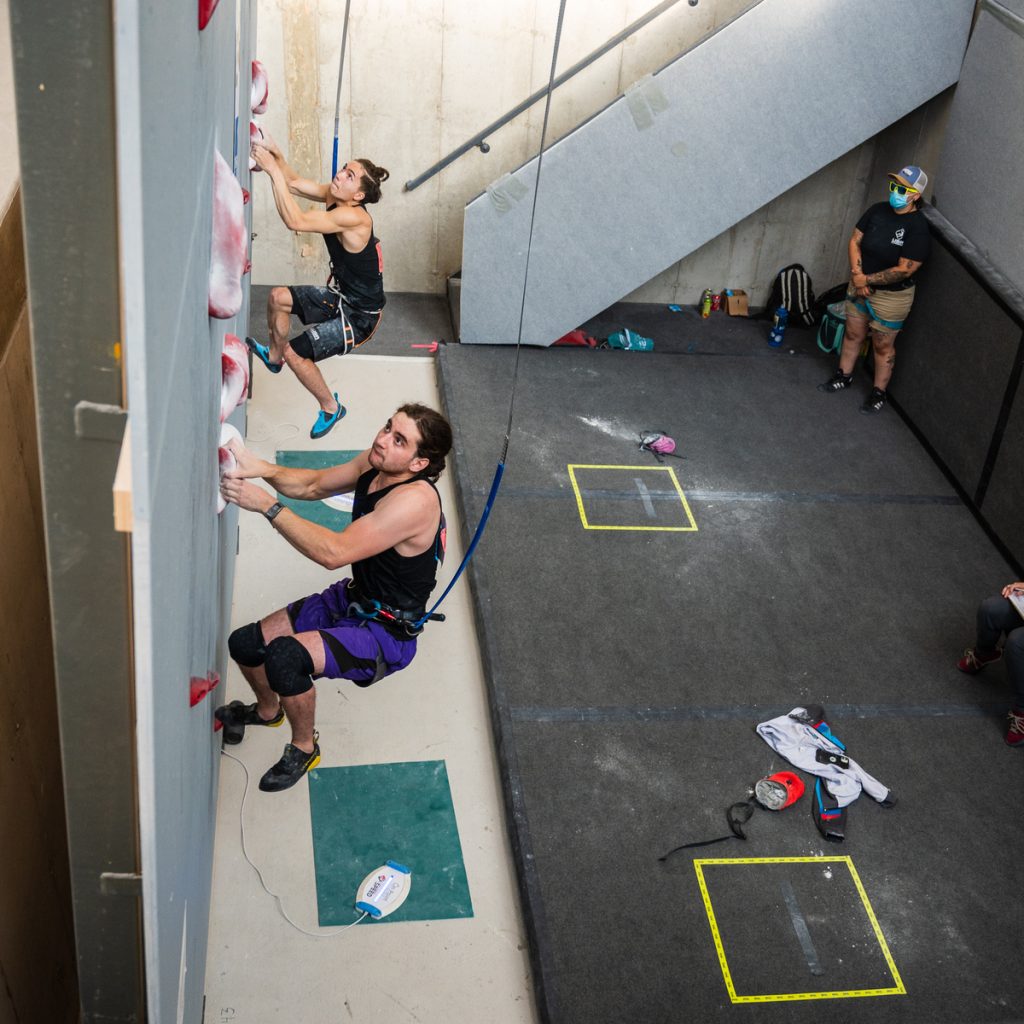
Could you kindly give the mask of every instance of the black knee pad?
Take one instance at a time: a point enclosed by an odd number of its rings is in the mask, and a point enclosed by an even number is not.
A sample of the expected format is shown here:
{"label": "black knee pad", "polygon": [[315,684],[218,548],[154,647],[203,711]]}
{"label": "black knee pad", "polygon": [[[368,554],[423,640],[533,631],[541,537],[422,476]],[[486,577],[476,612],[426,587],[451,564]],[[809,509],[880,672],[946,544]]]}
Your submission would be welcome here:
{"label": "black knee pad", "polygon": [[315,358],[311,342],[307,334],[305,332],[290,341],[289,344],[292,350],[301,357],[308,360],[314,360]]}
{"label": "black knee pad", "polygon": [[267,654],[267,650],[260,623],[254,622],[238,628],[228,637],[228,645],[230,657],[239,665],[253,668],[264,664]]}
{"label": "black knee pad", "polygon": [[281,637],[272,641],[267,647],[265,666],[268,682],[272,690],[282,697],[298,696],[312,688],[312,676],[314,665],[311,656],[304,646],[294,637]]}

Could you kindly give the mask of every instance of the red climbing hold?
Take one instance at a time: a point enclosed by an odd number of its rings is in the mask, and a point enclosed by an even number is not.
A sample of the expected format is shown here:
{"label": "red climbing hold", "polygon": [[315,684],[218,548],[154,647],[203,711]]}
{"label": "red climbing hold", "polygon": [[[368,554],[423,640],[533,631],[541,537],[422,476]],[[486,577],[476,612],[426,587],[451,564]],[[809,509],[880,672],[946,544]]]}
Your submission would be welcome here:
{"label": "red climbing hold", "polygon": [[200,32],[204,29],[211,19],[212,15],[218,4],[219,0],[199,0],[198,7],[198,25]]}
{"label": "red climbing hold", "polygon": [[262,63],[257,60],[252,60],[251,111],[257,114],[265,113],[267,107],[269,92],[268,76]]}

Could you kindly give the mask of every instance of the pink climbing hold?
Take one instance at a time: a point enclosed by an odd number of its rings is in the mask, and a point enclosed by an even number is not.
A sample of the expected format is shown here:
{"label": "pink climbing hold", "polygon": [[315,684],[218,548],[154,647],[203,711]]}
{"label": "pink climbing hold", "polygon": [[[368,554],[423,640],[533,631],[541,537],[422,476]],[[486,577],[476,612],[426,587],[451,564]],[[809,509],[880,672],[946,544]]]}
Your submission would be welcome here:
{"label": "pink climbing hold", "polygon": [[[228,423],[222,423],[220,430],[220,446],[218,450],[219,479],[237,467],[237,461],[233,453],[226,446],[232,439],[242,443],[240,432],[232,425]],[[224,511],[228,504],[217,489],[217,511],[218,515]]]}
{"label": "pink climbing hold", "polygon": [[262,63],[257,60],[252,60],[252,82],[250,98],[252,113],[263,114],[267,108],[269,92],[268,76]]}
{"label": "pink climbing hold", "polygon": [[249,382],[248,351],[243,343],[235,335],[225,334],[222,355],[222,384],[220,402],[220,422],[223,423],[231,413],[244,401]]}
{"label": "pink climbing hold", "polygon": [[[255,121],[250,121],[250,147],[264,140],[264,134]],[[250,154],[248,162],[249,171],[260,170],[260,169]]]}
{"label": "pink climbing hold", "polygon": [[211,316],[221,319],[233,317],[242,306],[241,278],[249,268],[247,253],[248,235],[244,218],[242,189],[219,151],[215,151],[215,166],[213,196],[213,222],[208,310]]}
{"label": "pink climbing hold", "polygon": [[218,4],[219,0],[199,0],[198,5],[198,25],[200,32],[207,26]]}

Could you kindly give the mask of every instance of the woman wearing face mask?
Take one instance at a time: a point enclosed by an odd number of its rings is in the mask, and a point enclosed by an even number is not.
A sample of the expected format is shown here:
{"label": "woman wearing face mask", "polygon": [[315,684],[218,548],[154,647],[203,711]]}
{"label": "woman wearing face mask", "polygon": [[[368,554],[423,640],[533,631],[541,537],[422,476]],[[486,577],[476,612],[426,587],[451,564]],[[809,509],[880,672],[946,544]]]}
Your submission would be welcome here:
{"label": "woman wearing face mask", "polygon": [[913,304],[915,289],[914,275],[928,255],[930,238],[924,214],[919,210],[928,178],[920,167],[909,166],[888,175],[889,201],[873,204],[858,221],[849,242],[851,275],[846,302],[846,325],[837,372],[818,389],[834,394],[849,387],[857,356],[870,329],[874,356],[874,387],[860,408],[863,413],[877,413],[884,407],[895,360],[895,340]]}

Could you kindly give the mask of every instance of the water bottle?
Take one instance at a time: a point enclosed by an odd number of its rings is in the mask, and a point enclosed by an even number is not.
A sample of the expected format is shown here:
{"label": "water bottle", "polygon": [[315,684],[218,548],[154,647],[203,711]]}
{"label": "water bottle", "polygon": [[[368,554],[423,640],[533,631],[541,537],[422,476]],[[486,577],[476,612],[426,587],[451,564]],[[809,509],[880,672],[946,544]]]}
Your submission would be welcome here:
{"label": "water bottle", "polygon": [[776,309],[773,318],[773,324],[769,336],[768,344],[773,347],[780,347],[783,341],[785,330],[788,320],[788,311],[785,307],[781,306]]}

